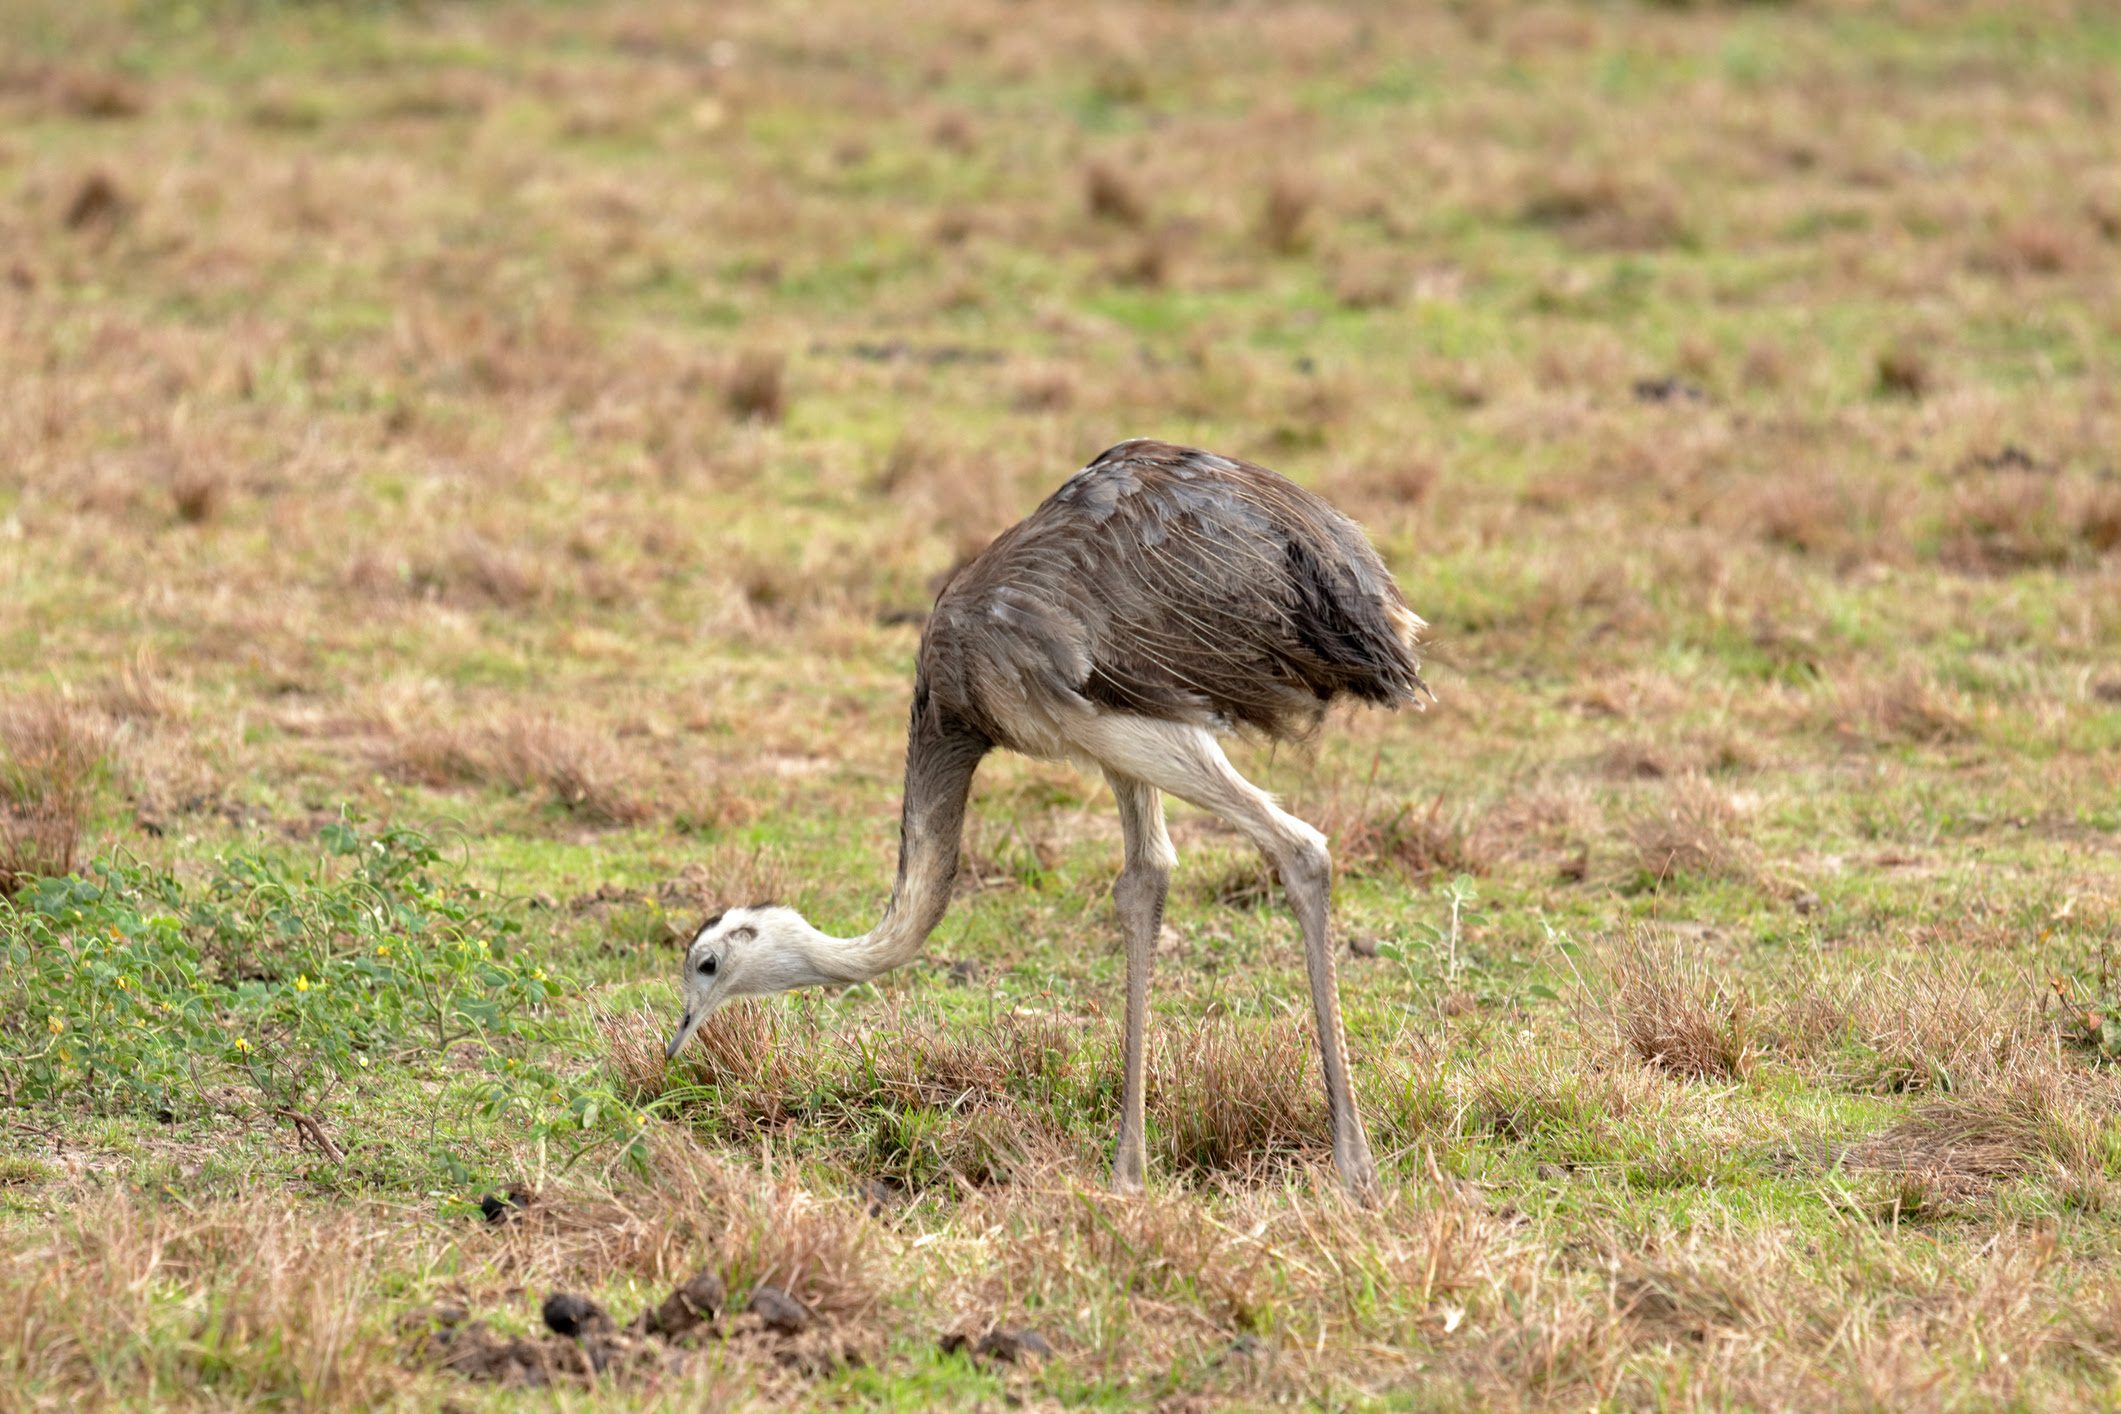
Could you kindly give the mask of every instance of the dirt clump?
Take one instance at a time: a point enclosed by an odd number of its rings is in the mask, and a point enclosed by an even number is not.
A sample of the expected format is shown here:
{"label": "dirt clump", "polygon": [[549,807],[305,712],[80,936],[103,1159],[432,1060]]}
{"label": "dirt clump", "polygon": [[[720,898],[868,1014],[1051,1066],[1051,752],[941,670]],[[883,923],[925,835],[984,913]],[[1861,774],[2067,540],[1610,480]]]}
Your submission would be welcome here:
{"label": "dirt clump", "polygon": [[682,1374],[699,1357],[702,1341],[719,1342],[731,1358],[774,1364],[803,1375],[818,1375],[867,1362],[866,1348],[853,1329],[769,1284],[755,1287],[737,1309],[731,1308],[723,1275],[703,1268],[621,1327],[599,1303],[577,1293],[553,1290],[543,1301],[540,1314],[550,1334],[542,1338],[498,1335],[459,1306],[436,1307],[408,1318],[404,1325],[415,1332],[406,1363],[455,1372],[474,1381],[531,1389],[566,1384],[591,1385],[604,1377],[624,1384],[649,1380],[661,1373]]}
{"label": "dirt clump", "polygon": [[965,1331],[950,1332],[941,1338],[938,1345],[945,1354],[964,1353],[976,1359],[985,1358],[1004,1363],[1014,1364],[1050,1357],[1054,1353],[1051,1344],[1035,1329],[997,1325],[978,1338]]}

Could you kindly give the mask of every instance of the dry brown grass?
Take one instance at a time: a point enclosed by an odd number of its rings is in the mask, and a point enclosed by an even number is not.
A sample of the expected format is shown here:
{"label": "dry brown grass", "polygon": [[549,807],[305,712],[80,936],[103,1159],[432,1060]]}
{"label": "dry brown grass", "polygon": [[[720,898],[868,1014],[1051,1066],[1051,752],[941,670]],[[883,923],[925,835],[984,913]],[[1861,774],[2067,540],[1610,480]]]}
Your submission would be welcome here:
{"label": "dry brown grass", "polygon": [[1134,180],[1109,164],[1098,162],[1085,167],[1082,174],[1085,208],[1093,218],[1109,221],[1128,227],[1141,227],[1147,222],[1149,207]]}
{"label": "dry brown grass", "polygon": [[1890,346],[1878,353],[1875,364],[1877,390],[1880,394],[1919,400],[1937,388],[1938,372],[1930,354],[1913,342],[1902,342]]}
{"label": "dry brown grass", "polygon": [[1834,1083],[1877,1093],[1970,1093],[1991,1085],[2022,1067],[2053,1056],[2058,1042],[2045,1014],[2042,992],[2030,976],[1991,978],[1961,957],[1929,948],[1914,961],[1892,966],[1843,964],[1830,972],[1817,964],[1787,980],[1763,1027],[1763,1040],[1795,1059],[1819,1067]]}
{"label": "dry brown grass", "polygon": [[562,808],[593,824],[624,824],[646,819],[652,808],[636,793],[626,758],[604,732],[551,717],[515,716],[506,719],[488,738],[494,772],[499,780],[525,790],[544,789]]}
{"label": "dry brown grass", "polygon": [[1751,881],[1760,877],[1760,856],[1750,837],[1750,824],[1731,792],[1698,774],[1687,773],[1665,784],[1649,805],[1630,822],[1629,833],[1640,872],[1659,886],[1680,876]]}
{"label": "dry brown grass", "polygon": [[412,729],[393,743],[390,761],[401,776],[433,785],[484,783],[544,796],[586,824],[630,825],[649,818],[655,810],[642,793],[640,774],[632,760],[605,731],[553,716],[518,713],[478,726],[434,726]]}
{"label": "dry brown grass", "polygon": [[[690,1145],[654,1143],[648,1181],[611,1189],[590,1185],[538,1199],[512,1221],[487,1225],[474,1216],[438,1222],[382,1206],[356,1205],[326,1218],[272,1196],[153,1205],[121,1192],[83,1197],[66,1220],[46,1232],[12,1237],[0,1269],[0,1375],[17,1395],[49,1399],[143,1376],[153,1382],[159,1407],[224,1407],[230,1399],[368,1408],[392,1399],[433,1400],[452,1387],[407,1367],[424,1364],[400,1297],[427,1295],[477,1316],[521,1320],[549,1290],[655,1290],[708,1266],[738,1291],[769,1282],[789,1292],[819,1316],[851,1328],[874,1320],[882,1284],[875,1230],[852,1198],[835,1201],[701,1154]],[[771,1377],[774,1351],[734,1342],[718,1349],[731,1362]],[[401,1289],[407,1269],[420,1273],[415,1292]]]}
{"label": "dry brown grass", "polygon": [[1646,929],[1619,942],[1610,961],[1612,993],[1607,1007],[1611,1026],[1624,1047],[1643,1062],[1685,1079],[1745,1077],[1758,1056],[1754,1002],[1708,963],[1698,948]]}
{"label": "dry brown grass", "polygon": [[1748,485],[1734,505],[1745,528],[1768,544],[1814,556],[1845,570],[1866,563],[1895,563],[1907,560],[1912,519],[1908,488],[1889,481],[1863,479],[1827,465],[1799,466]]}
{"label": "dry brown grass", "polygon": [[1906,665],[1887,675],[1855,678],[1841,685],[1822,705],[1833,731],[1878,741],[1944,744],[1966,740],[1972,734],[1973,714],[1964,696],[1943,686],[1932,672],[1918,665]]}
{"label": "dry brown grass", "polygon": [[1562,170],[1541,174],[1522,202],[1521,215],[1526,222],[1558,228],[1579,244],[1592,249],[1644,251],[1661,249],[1689,240],[1689,232],[1675,194],[1661,184],[1608,169]]}
{"label": "dry brown grass", "polygon": [[[996,1234],[990,1267],[959,1282],[960,1301],[1044,1312],[1099,1309],[1116,1292],[1126,1293],[1125,1325],[1083,1332],[1096,1343],[1077,1357],[1117,1363],[1131,1345],[1211,1362],[1210,1387],[1223,1396],[1257,1400],[1292,1394],[1309,1383],[1303,1353],[1268,1357],[1269,1332],[1293,1316],[1333,1337],[1361,1332],[1376,1345],[1373,1369],[1402,1367],[1382,1342],[1425,1338],[1442,1329],[1442,1311],[1472,1299],[1509,1260],[1503,1226],[1475,1209],[1396,1198],[1367,1213],[1327,1190],[1238,1194],[1216,1210],[1175,1196],[1128,1200],[1079,1189],[1064,1195],[992,1189],[969,1201],[967,1218]],[[1367,1293],[1388,1290],[1396,1295],[1389,1314],[1372,1306]]]}
{"label": "dry brown grass", "polygon": [[220,514],[227,500],[226,480],[214,470],[194,467],[179,467],[172,475],[170,485],[170,500],[178,519],[189,525],[201,525],[212,521]]}
{"label": "dry brown grass", "polygon": [[459,602],[519,610],[536,605],[547,595],[547,572],[539,556],[527,548],[502,544],[473,531],[460,537],[443,553],[431,559],[414,561],[412,584],[424,593],[445,595]]}
{"label": "dry brown grass", "polygon": [[387,1337],[388,1314],[376,1305],[381,1269],[403,1257],[400,1226],[364,1212],[323,1218],[270,1197],[209,1204],[200,1209],[146,1204],[122,1191],[84,1198],[64,1221],[38,1234],[14,1239],[0,1274],[0,1376],[18,1396],[59,1398],[145,1377],[170,1405],[207,1406],[233,1399],[298,1399],[351,1407],[383,1399],[400,1384]]}
{"label": "dry brown grass", "polygon": [[1258,229],[1261,242],[1272,253],[1282,256],[1292,256],[1306,249],[1311,239],[1312,214],[1317,204],[1316,189],[1308,182],[1291,174],[1283,173],[1270,183],[1261,201]]}
{"label": "dry brown grass", "polygon": [[785,416],[787,403],[785,380],[786,358],[775,351],[753,350],[740,355],[728,374],[724,386],[724,402],[733,416],[753,422],[778,422]]}
{"label": "dry brown grass", "polygon": [[0,897],[13,895],[29,877],[64,875],[73,869],[110,751],[110,732],[97,717],[64,698],[45,696],[0,702]]}
{"label": "dry brown grass", "polygon": [[174,720],[181,715],[182,703],[179,691],[163,672],[153,652],[143,643],[113,677],[103,683],[94,695],[96,707],[116,721],[150,725]]}
{"label": "dry brown grass", "polygon": [[[604,1021],[613,1070],[630,1090],[651,1102],[683,1084],[710,1088],[712,1103],[687,1092],[683,1109],[727,1135],[757,1135],[799,1122],[814,1134],[836,1130],[887,1177],[920,1181],[949,1173],[977,1185],[1018,1181],[1062,1163],[1097,1168],[1111,1137],[1099,1128],[1113,1121],[1118,1066],[1117,1033],[1108,1025],[1074,1026],[1051,1016],[1000,1016],[988,1025],[952,1025],[934,1014],[904,1007],[841,1029],[829,1019],[738,1002],[709,1020],[686,1053],[666,1068],[659,1030],[668,1019],[643,1012]],[[1244,1027],[1220,1020],[1157,1026],[1149,1041],[1147,1104],[1156,1159],[1175,1175],[1250,1181],[1319,1162],[1327,1132],[1315,1058],[1306,1027],[1289,1021]],[[1062,1113],[1088,1100],[1088,1114]]]}
{"label": "dry brown grass", "polygon": [[[1651,1404],[1677,1367],[1688,1366],[1705,1396],[1724,1406],[1846,1408],[1851,1388],[1918,1391],[1896,1401],[1912,1408],[1949,1409],[1934,1387],[1955,1381],[1945,1352],[1968,1340],[2009,1342],[2014,1360],[1987,1368],[1971,1384],[1986,1398],[2024,1397],[2076,1358],[2069,1303],[2051,1282],[2058,1248],[2049,1230],[2012,1228],[2001,1231],[1972,1271],[1951,1273],[1883,1251],[1873,1238],[1822,1245],[1791,1229],[1744,1236],[1656,1231],[1614,1246],[1586,1265],[1605,1279],[1574,1288],[1556,1273],[1518,1269],[1508,1282],[1524,1309],[1485,1352],[1491,1368],[1542,1387],[1579,1381],[1606,1389],[1628,1403]],[[1849,1352],[1838,1315],[1850,1284],[1892,1294],[1876,1321],[1881,1344]]]}
{"label": "dry brown grass", "polygon": [[[665,1066],[659,1030],[667,1019],[643,1012],[604,1021],[614,1072],[629,1089],[651,1102],[679,1083],[709,1088],[714,1100],[686,1100],[688,1112],[705,1103],[704,1117],[724,1133],[745,1137],[795,1123],[839,1132],[853,1140],[875,1131],[874,1159],[893,1178],[954,1172],[975,1183],[1001,1181],[1026,1164],[1048,1161],[1065,1140],[1027,1100],[1076,1081],[1083,1066],[1080,1038],[1056,1019],[1004,1016],[986,1028],[953,1028],[929,1013],[904,1011],[858,1029],[836,1029],[813,1013],[797,1019],[776,1008],[737,1002],[711,1017],[679,1060]],[[910,1126],[875,1130],[881,1114],[922,1112]]]}
{"label": "dry brown grass", "polygon": [[1224,1021],[1210,1020],[1158,1029],[1151,1053],[1148,1101],[1157,1159],[1179,1173],[1246,1175],[1267,1174],[1294,1157],[1317,1158],[1320,1138],[1328,1133],[1313,1041],[1306,1027],[1283,1019],[1261,1028],[1237,1028]]}
{"label": "dry brown grass", "polygon": [[2063,473],[2052,467],[1979,472],[1956,485],[1943,512],[1941,556],[1948,565],[1970,572],[2001,573],[2032,567],[2056,568],[2089,565],[2121,544],[2121,480]]}
{"label": "dry brown grass", "polygon": [[2067,1142],[2047,1095],[2030,1086],[1933,1100],[1886,1129],[1846,1147],[1835,1157],[1847,1169],[1885,1173],[1901,1179],[1915,1200],[1901,1199],[1902,1212],[1927,1201],[1958,1202],[1992,1190],[1998,1183],[2060,1168],[2057,1144]]}
{"label": "dry brown grass", "polygon": [[1486,875],[1502,858],[1503,845],[1484,813],[1466,805],[1448,806],[1441,792],[1427,802],[1407,801],[1388,813],[1360,814],[1331,802],[1315,814],[1314,823],[1329,835],[1338,867],[1349,871],[1396,877],[1420,884],[1457,874]]}
{"label": "dry brown grass", "polygon": [[107,237],[130,220],[137,205],[108,173],[96,171],[83,178],[66,204],[64,223],[69,230],[86,235]]}

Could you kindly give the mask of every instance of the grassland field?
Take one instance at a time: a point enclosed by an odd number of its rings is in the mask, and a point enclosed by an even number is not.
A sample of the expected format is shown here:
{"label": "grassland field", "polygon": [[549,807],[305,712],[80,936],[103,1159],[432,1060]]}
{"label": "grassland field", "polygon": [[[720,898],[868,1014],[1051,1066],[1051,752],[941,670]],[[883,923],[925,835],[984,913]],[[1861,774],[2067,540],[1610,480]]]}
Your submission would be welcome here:
{"label": "grassland field", "polygon": [[[2121,11],[2095,0],[1789,0],[1785,3],[813,3],[14,0],[0,9],[0,892],[0,1409],[1027,1408],[2113,1409],[2121,1396],[2121,461]],[[1363,523],[1429,628],[1426,712],[1336,712],[1309,745],[1233,744],[1240,766],[1335,839],[1342,996],[1385,1198],[1361,1210],[1335,1184],[1295,926],[1257,855],[1222,823],[1174,804],[1179,864],[1153,992],[1148,1196],[1104,1191],[1117,1102],[1118,818],[1094,773],[997,754],[981,768],[956,903],[920,962],[870,985],[730,1008],[666,1069],[680,938],[721,904],[778,897],[838,933],[868,928],[890,887],[912,659],[935,583],[1107,445],[1153,435],[1265,462]],[[725,1308],[689,1331],[548,1339],[539,1305],[569,1291],[627,1321],[707,1270]]]}

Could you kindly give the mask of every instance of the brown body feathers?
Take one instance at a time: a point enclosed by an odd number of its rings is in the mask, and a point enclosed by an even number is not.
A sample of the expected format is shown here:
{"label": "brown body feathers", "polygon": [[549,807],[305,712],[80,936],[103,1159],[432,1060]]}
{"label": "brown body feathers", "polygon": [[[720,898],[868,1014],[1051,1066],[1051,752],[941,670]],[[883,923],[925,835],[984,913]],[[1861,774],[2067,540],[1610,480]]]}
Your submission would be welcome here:
{"label": "brown body feathers", "polygon": [[1044,724],[1085,708],[1225,729],[1245,727],[1276,738],[1300,736],[1315,726],[1325,705],[1341,694],[1393,707],[1425,691],[1411,639],[1421,625],[1360,528],[1313,494],[1264,467],[1166,443],[1136,439],[1108,449],[951,579],[940,594],[920,649],[921,698],[998,744],[1036,753]]}

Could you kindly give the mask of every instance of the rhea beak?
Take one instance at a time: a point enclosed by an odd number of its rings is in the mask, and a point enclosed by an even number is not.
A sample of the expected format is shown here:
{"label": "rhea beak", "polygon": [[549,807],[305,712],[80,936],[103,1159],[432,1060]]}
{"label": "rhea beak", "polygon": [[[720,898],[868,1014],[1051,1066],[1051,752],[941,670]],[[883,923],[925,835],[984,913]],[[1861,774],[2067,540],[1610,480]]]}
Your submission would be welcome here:
{"label": "rhea beak", "polygon": [[666,1062],[673,1059],[693,1033],[705,1015],[705,1011],[688,1008],[681,1018],[680,1024],[675,1034],[666,1047]]}

